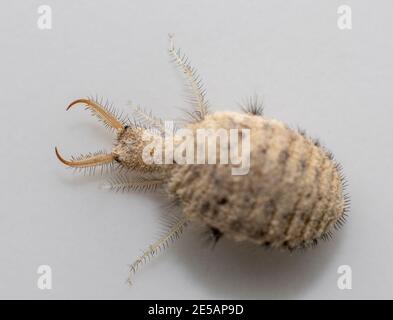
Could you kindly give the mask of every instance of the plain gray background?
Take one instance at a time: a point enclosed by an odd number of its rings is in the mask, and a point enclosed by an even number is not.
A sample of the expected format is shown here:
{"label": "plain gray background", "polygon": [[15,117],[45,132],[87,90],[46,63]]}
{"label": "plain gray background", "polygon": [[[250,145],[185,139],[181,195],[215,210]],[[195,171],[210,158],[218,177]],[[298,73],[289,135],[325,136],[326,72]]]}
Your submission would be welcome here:
{"label": "plain gray background", "polygon": [[[177,298],[251,298],[316,299],[393,298],[392,203],[393,176],[392,159],[393,1],[328,0],[260,1],[3,1],[0,10],[0,160],[0,298],[118,298],[122,299]],[[273,252],[240,246],[224,240],[213,251],[203,246],[199,232],[191,228],[169,249],[137,273],[132,287],[126,286],[127,265],[155,239],[163,213],[162,202],[155,196],[137,193],[111,193],[98,188],[105,178],[80,176],[65,168],[55,158],[53,149],[56,144],[65,156],[106,148],[110,149],[113,136],[81,107],[67,113],[64,108],[74,99],[94,94],[110,99],[121,110],[131,112],[128,100],[141,105],[168,120],[183,116],[179,109],[187,107],[182,96],[184,82],[167,55],[168,33],[175,33],[176,44],[186,52],[203,77],[213,110],[238,110],[237,102],[255,93],[264,97],[266,114],[284,121],[293,126],[301,126],[328,146],[342,163],[350,183],[352,210],[347,224],[332,240],[304,253]],[[353,290],[342,291],[337,288],[337,267],[348,264],[353,270]],[[51,265],[53,274],[53,290],[37,289],[37,267],[44,264]],[[37,29],[38,5],[49,4],[53,12],[53,30]],[[352,6],[353,30],[339,30],[337,8],[343,4]]]}

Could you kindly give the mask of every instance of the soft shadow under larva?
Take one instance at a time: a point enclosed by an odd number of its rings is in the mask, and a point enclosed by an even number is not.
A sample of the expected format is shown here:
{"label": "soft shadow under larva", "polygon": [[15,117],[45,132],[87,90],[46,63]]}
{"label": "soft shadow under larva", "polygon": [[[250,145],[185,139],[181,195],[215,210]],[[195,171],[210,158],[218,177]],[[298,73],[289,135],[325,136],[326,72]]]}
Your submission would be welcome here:
{"label": "soft shadow under larva", "polygon": [[342,233],[336,234],[331,241],[321,241],[316,248],[310,248],[303,251],[290,252],[285,250],[281,251],[262,248],[255,246],[235,243],[227,239],[220,240],[214,248],[205,248],[201,243],[200,232],[191,229],[183,237],[175,250],[180,263],[184,264],[192,277],[217,298],[242,299],[270,299],[274,298],[287,299],[292,299],[304,294],[313,282],[318,281],[318,277],[324,272],[333,260],[333,256],[337,251],[337,247],[340,243]]}

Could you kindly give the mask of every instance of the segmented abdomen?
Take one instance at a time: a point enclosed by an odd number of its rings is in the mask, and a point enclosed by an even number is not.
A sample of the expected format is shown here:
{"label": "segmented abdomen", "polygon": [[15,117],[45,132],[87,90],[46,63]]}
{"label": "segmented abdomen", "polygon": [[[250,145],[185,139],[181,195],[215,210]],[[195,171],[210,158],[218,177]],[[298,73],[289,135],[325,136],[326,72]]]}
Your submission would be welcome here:
{"label": "segmented abdomen", "polygon": [[173,168],[168,190],[178,198],[182,204],[184,212],[192,219],[199,220],[229,237],[239,241],[245,240],[264,245],[293,248],[312,243],[319,238],[328,236],[333,225],[342,219],[346,209],[346,202],[343,193],[343,179],[339,167],[330,154],[316,142],[301,133],[291,129],[280,121],[265,119],[259,116],[226,112],[209,115],[205,120],[188,126],[194,130],[198,128],[229,129],[249,128],[251,133],[250,143],[251,147],[251,157],[249,172],[245,175],[232,175],[231,165],[178,165]]}

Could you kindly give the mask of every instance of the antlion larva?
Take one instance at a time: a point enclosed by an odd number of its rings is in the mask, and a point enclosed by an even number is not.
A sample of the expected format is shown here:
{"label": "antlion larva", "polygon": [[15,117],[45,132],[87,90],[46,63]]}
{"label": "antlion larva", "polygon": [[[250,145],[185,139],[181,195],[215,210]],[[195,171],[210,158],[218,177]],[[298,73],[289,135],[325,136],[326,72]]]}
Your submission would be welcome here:
{"label": "antlion larva", "polygon": [[[232,132],[237,129],[237,148],[250,151],[247,172],[242,174],[233,174],[234,167],[239,167],[239,163],[227,162],[210,164],[203,162],[181,163],[175,160],[170,163],[147,162],[145,155],[156,156],[159,149],[156,144],[151,148],[152,141],[161,141],[168,131],[165,122],[140,108],[135,108],[135,118],[132,122],[116,113],[113,108],[93,98],[75,100],[67,109],[82,103],[109,128],[116,132],[116,140],[111,153],[99,152],[65,160],[55,147],[57,158],[68,166],[93,172],[97,168],[125,169],[133,174],[123,174],[109,180],[109,188],[116,190],[154,190],[160,186],[181,210],[181,214],[168,217],[168,230],[130,265],[130,278],[140,266],[178,237],[189,222],[196,221],[206,225],[211,233],[212,239],[216,241],[222,236],[238,241],[245,241],[267,247],[293,249],[306,247],[317,243],[318,239],[327,239],[331,237],[333,228],[342,226],[349,208],[349,197],[344,191],[346,184],[341,167],[329,152],[316,140],[309,137],[302,130],[294,130],[278,120],[266,118],[262,113],[262,107],[257,99],[250,99],[243,112],[210,112],[204,89],[196,71],[190,64],[187,57],[174,48],[173,37],[168,52],[186,77],[191,101],[195,109],[187,114],[191,117],[183,126],[194,138],[202,130],[209,132],[208,137],[214,132]],[[216,148],[218,141],[214,140],[215,149],[211,152],[218,158],[223,152],[222,146],[233,140],[220,140],[220,148]],[[172,137],[173,148],[180,147],[184,137],[175,130]],[[206,149],[205,140],[194,139],[191,143],[195,150]],[[166,140],[161,146],[165,154],[170,149]],[[249,130],[248,140],[244,139],[243,132]]]}

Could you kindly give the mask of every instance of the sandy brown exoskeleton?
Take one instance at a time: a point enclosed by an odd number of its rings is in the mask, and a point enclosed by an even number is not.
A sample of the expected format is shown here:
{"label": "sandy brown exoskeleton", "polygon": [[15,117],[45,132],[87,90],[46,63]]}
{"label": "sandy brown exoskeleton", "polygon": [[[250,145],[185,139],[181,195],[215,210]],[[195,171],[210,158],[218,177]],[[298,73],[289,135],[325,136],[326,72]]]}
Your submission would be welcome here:
{"label": "sandy brown exoskeleton", "polygon": [[[94,99],[79,99],[70,104],[67,110],[78,104],[83,104],[108,127],[115,130],[117,137],[111,153],[100,152],[65,160],[55,148],[58,159],[69,167],[91,170],[100,167],[116,165],[134,172],[139,175],[116,177],[109,181],[110,187],[116,190],[154,190],[160,186],[181,209],[182,215],[173,217],[165,235],[150,246],[130,267],[130,276],[145,262],[179,236],[188,222],[197,221],[207,226],[211,232],[212,238],[216,241],[222,236],[238,241],[244,241],[263,246],[292,249],[303,248],[317,243],[318,239],[330,239],[334,227],[340,227],[344,222],[349,206],[349,196],[343,193],[346,185],[341,168],[330,153],[315,140],[308,137],[302,130],[294,130],[278,120],[266,118],[262,113],[262,105],[252,98],[242,112],[210,112],[203,88],[195,69],[190,65],[187,58],[174,48],[171,37],[170,54],[187,79],[195,110],[189,112],[191,119],[183,126],[195,134],[198,129],[204,128],[220,130],[249,129],[250,153],[249,171],[242,175],[232,175],[233,164],[181,164],[174,162],[170,164],[147,163],[142,155],[150,141],[143,137],[147,129],[152,138],[163,135],[166,131],[164,122],[139,108],[135,110],[138,121],[130,122],[116,114],[112,109]],[[174,132],[175,146],[178,140]]]}

